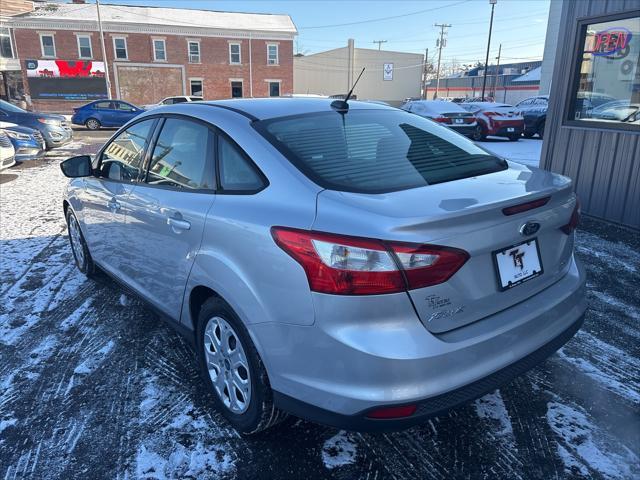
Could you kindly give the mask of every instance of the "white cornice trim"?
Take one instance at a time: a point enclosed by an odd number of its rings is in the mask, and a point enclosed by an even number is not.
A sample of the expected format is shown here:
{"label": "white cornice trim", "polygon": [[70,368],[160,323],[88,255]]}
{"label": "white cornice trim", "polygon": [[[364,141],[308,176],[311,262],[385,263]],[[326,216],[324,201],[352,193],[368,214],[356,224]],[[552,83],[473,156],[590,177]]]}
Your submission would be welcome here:
{"label": "white cornice trim", "polygon": [[[284,32],[280,33],[267,31],[253,30],[232,30],[198,27],[189,27],[147,24],[136,24],[109,22],[103,22],[104,33],[127,33],[162,34],[184,36],[197,36],[264,40],[293,40],[298,33]],[[23,19],[13,18],[4,24],[12,28],[60,30],[73,30],[98,31],[97,21],[83,21],[63,20],[48,21],[44,19]]]}

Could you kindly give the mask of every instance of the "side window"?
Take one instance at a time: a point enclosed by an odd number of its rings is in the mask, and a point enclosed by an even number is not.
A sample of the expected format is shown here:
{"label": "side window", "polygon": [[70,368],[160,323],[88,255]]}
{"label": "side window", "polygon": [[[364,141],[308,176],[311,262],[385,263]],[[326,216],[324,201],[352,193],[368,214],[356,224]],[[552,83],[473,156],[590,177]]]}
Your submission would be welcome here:
{"label": "side window", "polygon": [[164,105],[170,105],[174,104],[174,98],[168,98],[162,101],[163,106]]}
{"label": "side window", "polygon": [[94,108],[99,109],[112,109],[111,102],[99,102],[95,104],[94,103]]}
{"label": "side window", "polygon": [[168,118],[165,122],[154,148],[146,182],[151,185],[168,186],[183,189],[214,189],[215,183],[215,177],[213,169],[212,148],[211,141],[213,137],[207,127],[199,123],[188,120]]}
{"label": "side window", "polygon": [[175,97],[173,101],[174,104],[180,103],[184,103],[188,101],[185,97]]}
{"label": "side window", "polygon": [[223,190],[228,191],[253,191],[261,189],[264,185],[264,181],[258,173],[253,165],[240,150],[222,135],[218,135],[218,164],[220,172],[220,183]]}
{"label": "side window", "polygon": [[155,120],[151,119],[133,125],[113,139],[104,150],[101,155],[98,168],[100,177],[118,181],[131,182],[136,182],[140,175],[144,158],[144,151],[146,142],[150,133]]}
{"label": "side window", "polygon": [[134,110],[134,108],[130,105],[123,102],[115,102],[116,110],[130,112]]}

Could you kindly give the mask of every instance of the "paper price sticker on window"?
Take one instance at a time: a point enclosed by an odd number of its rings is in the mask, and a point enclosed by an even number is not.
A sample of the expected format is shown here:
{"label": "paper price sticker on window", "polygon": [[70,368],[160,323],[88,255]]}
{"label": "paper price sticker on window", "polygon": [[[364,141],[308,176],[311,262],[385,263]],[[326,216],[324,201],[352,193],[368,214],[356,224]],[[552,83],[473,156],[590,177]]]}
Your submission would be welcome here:
{"label": "paper price sticker on window", "polygon": [[392,81],[393,79],[393,63],[386,63],[384,64],[383,73],[383,80],[386,81]]}

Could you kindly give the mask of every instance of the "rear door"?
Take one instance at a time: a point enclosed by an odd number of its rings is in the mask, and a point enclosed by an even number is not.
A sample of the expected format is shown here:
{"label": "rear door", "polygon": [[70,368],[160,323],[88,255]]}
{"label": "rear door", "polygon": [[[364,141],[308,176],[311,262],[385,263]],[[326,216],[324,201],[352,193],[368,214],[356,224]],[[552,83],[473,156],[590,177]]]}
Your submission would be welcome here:
{"label": "rear door", "polygon": [[117,124],[119,126],[123,125],[136,116],[141,112],[134,107],[134,106],[125,102],[115,101],[114,104],[114,109],[115,111],[114,120]]}
{"label": "rear door", "polygon": [[151,149],[145,178],[127,199],[126,208],[132,213],[126,217],[127,232],[131,237],[126,254],[130,270],[131,284],[144,296],[173,319],[179,319],[186,282],[196,254],[200,246],[206,217],[215,199],[214,145],[216,136],[206,124],[182,117],[169,116],[161,120]]}
{"label": "rear door", "polygon": [[156,119],[148,119],[137,123],[122,131],[105,145],[94,162],[94,176],[84,179],[85,187],[80,194],[83,207],[80,216],[84,226],[83,231],[93,258],[108,270],[120,277],[127,270],[124,255],[129,246],[124,226],[124,219],[127,212],[125,205],[128,196],[136,186],[142,175],[145,153],[155,125]]}

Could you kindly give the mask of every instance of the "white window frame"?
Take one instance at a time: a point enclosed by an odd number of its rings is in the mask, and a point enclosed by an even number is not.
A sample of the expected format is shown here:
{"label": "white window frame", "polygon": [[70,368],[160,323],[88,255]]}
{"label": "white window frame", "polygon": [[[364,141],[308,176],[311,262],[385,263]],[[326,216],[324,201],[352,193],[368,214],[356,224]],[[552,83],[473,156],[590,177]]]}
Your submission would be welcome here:
{"label": "white window frame", "polygon": [[198,96],[193,94],[192,87],[192,82],[195,81],[200,82],[201,86],[201,95],[203,99],[204,97],[204,79],[201,77],[191,77],[188,79],[189,85],[189,96]]}
{"label": "white window frame", "polygon": [[[229,64],[232,65],[242,65],[242,59],[241,46],[242,46],[240,42],[229,42]],[[238,47],[238,55],[239,61],[237,62],[233,62],[232,59],[232,49],[231,51],[232,46],[234,46],[237,45]]]}
{"label": "white window frame", "polygon": [[[279,65],[279,44],[277,43],[267,43],[266,47],[267,49],[267,65]],[[271,63],[269,55],[269,51],[270,47],[275,47],[276,51],[276,54],[275,63]]]}
{"label": "white window frame", "polygon": [[[42,56],[44,58],[56,58],[56,53],[55,34],[52,32],[39,32],[39,36]],[[46,55],[45,52],[45,47],[43,43],[43,37],[51,37],[53,46],[53,55]]]}
{"label": "white window frame", "polygon": [[[156,62],[167,62],[168,60],[166,45],[166,40],[163,38],[152,38],[153,55],[155,63]],[[156,42],[162,42],[163,46],[164,58],[160,59],[157,57]]]}
{"label": "white window frame", "polygon": [[245,98],[244,95],[245,91],[244,90],[244,82],[243,78],[230,78],[229,81],[229,85],[231,94],[232,94],[233,88],[233,83],[241,83],[242,94],[241,97],[233,97],[231,96],[231,98]]}
{"label": "white window frame", "polygon": [[[125,36],[113,36],[112,39],[114,52],[114,61],[128,61],[128,48],[127,37]],[[125,56],[125,58],[118,58],[117,55],[116,40],[123,40],[124,44]]]}
{"label": "white window frame", "polygon": [[[76,34],[78,53],[78,58],[81,59],[93,59],[93,55],[92,40],[91,35],[85,34]],[[81,48],[80,41],[81,38],[85,38],[88,40],[89,44],[90,55],[88,57],[82,56],[81,52]]]}
{"label": "white window frame", "polygon": [[[199,40],[195,40],[191,39],[192,40],[187,40],[187,47],[188,63],[194,64],[198,64],[202,63],[201,60],[201,43]],[[192,61],[191,44],[196,44],[197,46],[198,51],[197,56],[197,61]]]}
{"label": "white window frame", "polygon": [[282,96],[282,81],[279,79],[266,79],[265,82],[267,82],[268,88],[268,97],[271,97],[271,92],[270,89],[271,83],[277,83],[279,87],[279,93],[278,97],[272,97],[273,98],[277,98]]}
{"label": "white window frame", "polygon": [[[8,38],[9,38],[9,43],[11,51],[11,59],[15,59],[16,55],[12,37],[12,32],[10,28],[8,27],[2,26],[1,29],[6,29]],[[3,57],[1,58],[5,58],[7,57]]]}

